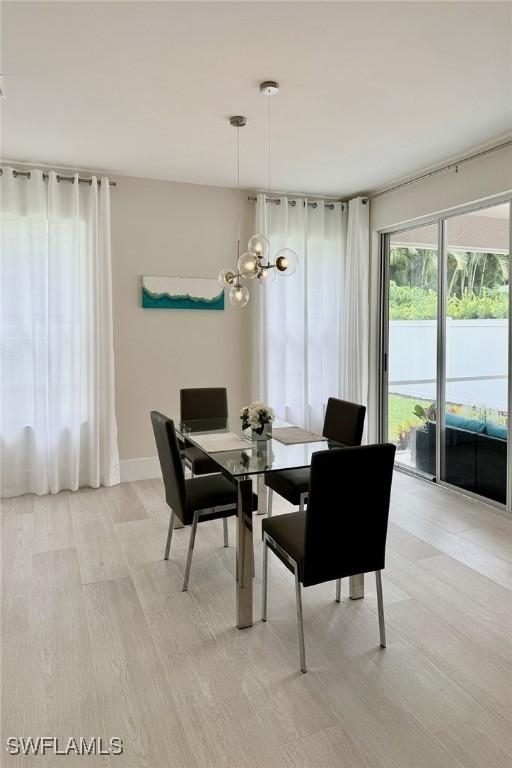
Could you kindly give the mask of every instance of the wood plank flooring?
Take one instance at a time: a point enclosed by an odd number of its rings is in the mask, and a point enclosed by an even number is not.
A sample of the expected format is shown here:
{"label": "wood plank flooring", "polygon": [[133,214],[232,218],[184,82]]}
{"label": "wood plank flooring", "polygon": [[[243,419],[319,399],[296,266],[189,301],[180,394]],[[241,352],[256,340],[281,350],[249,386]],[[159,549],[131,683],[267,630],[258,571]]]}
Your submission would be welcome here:
{"label": "wood plank flooring", "polygon": [[[286,569],[270,555],[268,623],[260,623],[261,558],[260,517],[254,517],[256,550],[255,626],[242,632],[235,629],[235,520],[229,520],[231,547],[223,548],[221,521],[199,525],[188,593],[180,592],[190,529],[175,530],[170,562],[162,561],[169,515],[160,481],[141,481],[112,488],[40,497],[27,496],[2,502],[2,737],[0,766],[19,766],[83,764],[130,768],[339,768],[509,768],[512,764],[512,522],[487,506],[395,472],[384,587],[388,648],[380,650],[374,580],[368,575],[364,601],[350,601],[345,583],[341,605],[334,602],[334,583],[304,590],[304,613],[308,674],[299,672],[293,579]],[[7,736],[37,736],[122,738],[123,755],[106,757],[9,756],[5,750]],[[287,503],[275,498],[274,513],[291,511]]]}

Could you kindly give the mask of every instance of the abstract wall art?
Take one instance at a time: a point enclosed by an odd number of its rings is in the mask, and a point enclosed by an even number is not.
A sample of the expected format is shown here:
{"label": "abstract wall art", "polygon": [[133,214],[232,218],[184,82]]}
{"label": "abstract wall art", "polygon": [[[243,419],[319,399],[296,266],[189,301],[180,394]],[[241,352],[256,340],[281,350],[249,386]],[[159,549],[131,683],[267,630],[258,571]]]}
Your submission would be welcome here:
{"label": "abstract wall art", "polygon": [[182,309],[205,310],[224,310],[224,291],[215,278],[160,277],[156,276],[142,276],[142,307],[146,309]]}

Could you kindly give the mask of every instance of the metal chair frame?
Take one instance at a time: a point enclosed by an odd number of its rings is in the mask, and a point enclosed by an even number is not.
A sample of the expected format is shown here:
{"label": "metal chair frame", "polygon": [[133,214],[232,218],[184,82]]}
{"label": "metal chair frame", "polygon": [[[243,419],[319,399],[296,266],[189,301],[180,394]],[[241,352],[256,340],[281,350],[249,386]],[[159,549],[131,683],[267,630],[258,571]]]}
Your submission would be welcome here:
{"label": "metal chair frame", "polygon": [[[215,512],[229,511],[237,508],[235,504],[195,510],[192,523],[188,549],[186,565],[182,591],[187,591],[191,567],[197,527],[201,515],[208,514]],[[175,525],[176,517],[174,510],[171,511],[169,526],[164,556],[165,561],[169,559],[172,538]],[[227,517],[223,517],[223,543],[225,548],[229,546],[229,539]]]}
{"label": "metal chair frame", "polygon": [[[303,673],[307,672],[305,650],[305,645],[303,621],[302,594],[298,563],[265,531],[263,537],[263,566],[262,589],[262,621],[267,622],[268,564],[268,549],[275,549],[292,567],[295,579],[296,609],[298,632],[300,668]],[[377,592],[380,645],[382,649],[386,647],[385,625],[382,586],[381,570],[375,571]],[[341,598],[341,579],[336,579],[336,600],[339,604]]]}

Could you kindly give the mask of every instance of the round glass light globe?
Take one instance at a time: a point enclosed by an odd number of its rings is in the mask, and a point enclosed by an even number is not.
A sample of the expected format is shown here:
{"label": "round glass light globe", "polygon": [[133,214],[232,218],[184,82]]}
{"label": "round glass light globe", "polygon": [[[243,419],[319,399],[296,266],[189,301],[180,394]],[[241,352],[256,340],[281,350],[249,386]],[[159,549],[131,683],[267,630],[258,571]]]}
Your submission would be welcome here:
{"label": "round glass light globe", "polygon": [[270,245],[269,241],[264,235],[260,234],[254,234],[250,239],[248,243],[248,250],[255,255],[261,259],[265,259],[269,251]]}
{"label": "round glass light globe", "polygon": [[220,285],[224,287],[233,283],[234,279],[234,274],[232,270],[228,269],[225,269],[220,271],[217,278]]}
{"label": "round glass light globe", "polygon": [[260,285],[264,285],[272,283],[275,279],[276,275],[276,269],[271,267],[264,267],[259,270],[258,276],[258,280],[259,278]]}
{"label": "round glass light globe", "polygon": [[296,252],[288,248],[283,248],[278,251],[275,256],[275,261],[276,269],[281,275],[290,276],[296,272],[298,264],[298,256]]}
{"label": "round glass light globe", "polygon": [[249,292],[247,287],[241,285],[230,287],[229,295],[230,301],[233,306],[242,307],[248,303],[249,299]]}
{"label": "round glass light globe", "polygon": [[240,256],[238,262],[238,269],[241,275],[246,279],[252,279],[256,277],[258,269],[258,257],[253,253],[247,251]]}

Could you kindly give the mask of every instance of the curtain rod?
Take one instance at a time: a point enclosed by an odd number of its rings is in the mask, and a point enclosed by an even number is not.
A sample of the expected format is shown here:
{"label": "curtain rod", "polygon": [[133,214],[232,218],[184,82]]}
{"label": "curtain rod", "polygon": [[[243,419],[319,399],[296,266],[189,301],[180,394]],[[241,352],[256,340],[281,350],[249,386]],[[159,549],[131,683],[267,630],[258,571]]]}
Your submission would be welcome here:
{"label": "curtain rod", "polygon": [[[362,199],[362,203],[364,204],[377,198],[384,195],[413,184],[454,168],[458,171],[458,166],[494,152],[512,146],[512,139],[489,148],[480,151],[447,164],[441,167],[377,192]],[[280,204],[280,199],[265,198],[266,202]],[[258,198],[249,195],[248,200],[254,201]],[[326,207],[333,208],[333,204],[325,203]],[[289,201],[289,205],[295,205],[295,201]],[[316,208],[316,203],[308,203],[308,205],[314,205]],[[346,201],[336,201],[339,202],[348,202]]]}
{"label": "curtain rod", "polygon": [[[13,176],[16,177],[21,176],[31,179],[31,171],[21,171],[13,168]],[[65,176],[59,174],[58,173],[56,177],[59,182],[63,181],[70,182],[74,183],[76,177],[72,176]],[[92,184],[92,178],[87,178],[79,177],[78,180],[79,183],[85,183]],[[42,176],[44,180],[48,180],[49,174],[43,172]],[[113,181],[109,181],[109,185],[116,187],[118,182]],[[0,176],[3,175],[3,170],[4,169],[0,168]],[[98,185],[101,184],[101,180],[97,180]]]}
{"label": "curtain rod", "polygon": [[[281,204],[281,198],[265,198],[265,202],[274,204],[279,205]],[[333,210],[335,206],[334,202],[330,203],[324,203],[324,207],[328,208],[329,210]],[[314,209],[318,207],[318,202],[309,202],[306,204]],[[288,204],[293,207],[295,207],[298,201],[294,200],[288,200]],[[250,201],[256,201],[258,197],[249,195],[247,199]],[[343,205],[345,204],[345,201],[334,201],[339,202]]]}
{"label": "curtain rod", "polygon": [[371,201],[381,196],[418,182],[454,168],[458,171],[458,166],[501,149],[503,149],[512,145],[512,139],[487,149],[474,153],[473,154],[452,162],[442,167],[418,176],[385,189],[367,197],[367,199]]}

